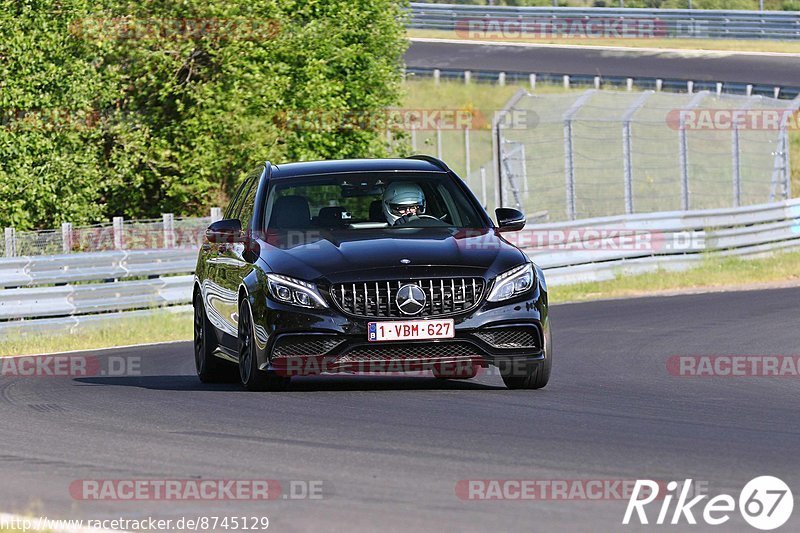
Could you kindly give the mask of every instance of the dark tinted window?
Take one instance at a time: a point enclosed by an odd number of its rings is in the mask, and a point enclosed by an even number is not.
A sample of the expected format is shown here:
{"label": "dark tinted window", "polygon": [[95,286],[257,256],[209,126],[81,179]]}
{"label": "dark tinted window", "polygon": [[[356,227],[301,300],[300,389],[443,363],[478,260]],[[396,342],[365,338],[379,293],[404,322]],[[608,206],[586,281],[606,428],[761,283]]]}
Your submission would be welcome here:
{"label": "dark tinted window", "polygon": [[239,216],[243,229],[248,229],[254,210],[255,197],[258,189],[259,180],[263,170],[256,170],[247,179],[253,183],[249,187],[246,193],[242,195],[243,199]]}
{"label": "dark tinted window", "polygon": [[239,198],[242,194],[243,189],[248,182],[246,178],[240,185],[237,189],[232,199],[224,213],[224,218],[228,219],[230,218],[234,218],[233,215],[238,207]]}
{"label": "dark tinted window", "polygon": [[[265,213],[269,228],[279,229],[332,228],[352,229],[373,228],[377,226],[431,227],[435,226],[465,228],[485,227],[486,223],[475,205],[449,175],[444,173],[402,172],[386,173],[357,173],[300,177],[277,180],[270,186]],[[400,224],[385,210],[384,196],[396,184],[402,184],[402,188],[420,191],[424,204],[418,210],[420,214]]]}
{"label": "dark tinted window", "polygon": [[[251,173],[250,175],[248,175],[243,184],[241,190],[233,204],[230,212],[227,218],[240,219],[243,204],[251,189],[255,188],[256,180]],[[243,223],[242,225],[243,229],[245,226]]]}

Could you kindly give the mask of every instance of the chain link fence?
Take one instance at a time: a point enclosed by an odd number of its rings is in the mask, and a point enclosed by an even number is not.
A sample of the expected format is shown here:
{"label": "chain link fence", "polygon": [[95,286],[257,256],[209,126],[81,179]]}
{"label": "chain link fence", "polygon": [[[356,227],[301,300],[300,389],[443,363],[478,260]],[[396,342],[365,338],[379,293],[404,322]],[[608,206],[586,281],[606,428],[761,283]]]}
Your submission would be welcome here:
{"label": "chain link fence", "polygon": [[788,199],[791,195],[789,148],[789,131],[798,127],[799,100],[788,101],[759,96],[719,95],[705,91],[693,94],[589,90],[579,94],[533,95],[521,90],[508,104],[493,128],[497,141],[498,204],[517,207],[544,220],[559,221],[614,215],[663,211],[735,207]]}
{"label": "chain link fence", "polygon": [[54,229],[34,231],[17,231],[13,228],[4,228],[4,238],[0,243],[0,257],[54,255],[77,252],[90,252],[114,250],[133,250],[177,248],[196,249],[201,245],[204,233],[210,223],[221,218],[221,211],[217,208],[213,208],[209,217],[175,217],[171,214],[164,214],[161,219],[125,220],[118,216],[111,222],[75,227],[69,223],[64,223],[60,229]]}

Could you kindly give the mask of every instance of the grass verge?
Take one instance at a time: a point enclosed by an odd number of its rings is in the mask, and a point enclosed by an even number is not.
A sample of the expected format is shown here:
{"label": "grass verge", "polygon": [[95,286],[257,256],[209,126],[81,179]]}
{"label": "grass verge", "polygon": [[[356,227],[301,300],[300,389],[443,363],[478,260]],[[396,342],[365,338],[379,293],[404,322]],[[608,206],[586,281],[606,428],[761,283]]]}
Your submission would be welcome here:
{"label": "grass verge", "polygon": [[552,303],[576,302],[603,299],[672,294],[684,292],[705,292],[729,288],[746,289],[757,289],[796,284],[800,285],[800,252],[788,252],[761,259],[720,258],[709,256],[696,268],[680,272],[670,272],[664,271],[634,276],[626,276],[604,282],[595,282],[553,287],[549,290]]}
{"label": "grass verge", "polygon": [[167,310],[149,315],[117,319],[101,323],[84,326],[77,333],[59,332],[49,335],[35,334],[7,334],[0,342],[0,356],[53,353],[74,350],[85,350],[144,343],[184,340],[190,340],[192,336],[192,313],[174,313]]}
{"label": "grass verge", "polygon": [[658,39],[642,38],[553,38],[549,39],[530,37],[506,38],[468,39],[454,31],[438,30],[423,30],[411,29],[407,31],[408,38],[432,38],[445,39],[472,40],[477,43],[495,41],[514,43],[550,44],[554,45],[601,46],[643,48],[715,51],[726,52],[761,52],[800,53],[800,43],[791,41],[745,40],[682,39],[662,38]]}

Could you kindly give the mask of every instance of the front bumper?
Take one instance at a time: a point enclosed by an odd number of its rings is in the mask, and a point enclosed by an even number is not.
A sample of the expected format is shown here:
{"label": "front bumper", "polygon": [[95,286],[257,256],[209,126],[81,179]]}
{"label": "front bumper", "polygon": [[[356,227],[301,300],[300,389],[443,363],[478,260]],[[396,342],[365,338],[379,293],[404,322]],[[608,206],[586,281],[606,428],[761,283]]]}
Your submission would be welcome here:
{"label": "front bumper", "polygon": [[263,316],[259,321],[263,327],[266,338],[258,360],[261,370],[269,369],[284,375],[313,375],[323,373],[354,372],[372,372],[391,373],[424,371],[439,368],[443,365],[486,367],[492,365],[502,368],[505,364],[522,365],[537,364],[544,360],[547,307],[538,289],[528,296],[507,303],[497,304],[486,303],[468,314],[453,317],[455,325],[455,338],[423,341],[389,342],[367,342],[368,323],[379,319],[365,319],[346,316],[336,309],[309,310],[283,305],[265,298],[261,303],[265,306]]}

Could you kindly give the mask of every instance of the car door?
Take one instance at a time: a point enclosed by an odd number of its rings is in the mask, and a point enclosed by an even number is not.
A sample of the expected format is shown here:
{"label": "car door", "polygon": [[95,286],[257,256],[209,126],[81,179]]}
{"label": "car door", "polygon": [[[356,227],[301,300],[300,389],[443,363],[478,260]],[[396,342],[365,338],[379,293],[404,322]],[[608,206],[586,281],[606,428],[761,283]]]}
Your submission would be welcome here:
{"label": "car door", "polygon": [[[224,340],[226,336],[237,336],[237,329],[231,326],[231,317],[225,318],[231,313],[230,302],[231,296],[228,292],[226,278],[228,274],[226,264],[230,261],[227,257],[229,247],[233,243],[205,243],[204,247],[206,255],[206,276],[203,282],[203,289],[209,319],[219,333],[223,334],[219,338],[220,343],[227,344]],[[250,182],[246,178],[239,187],[224,214],[224,219],[237,218],[243,200],[246,193],[245,188]],[[234,293],[233,298],[237,298]]]}
{"label": "car door", "polygon": [[[217,264],[219,284],[221,288],[221,296],[219,304],[221,318],[225,321],[224,330],[230,334],[230,338],[223,339],[223,344],[235,350],[238,337],[238,290],[246,271],[246,267],[249,265],[243,256],[246,244],[241,242],[236,243],[228,243],[220,247]],[[252,215],[258,183],[263,169],[249,173],[246,179],[239,199],[230,217],[241,220],[243,230],[248,230],[247,225]]]}

